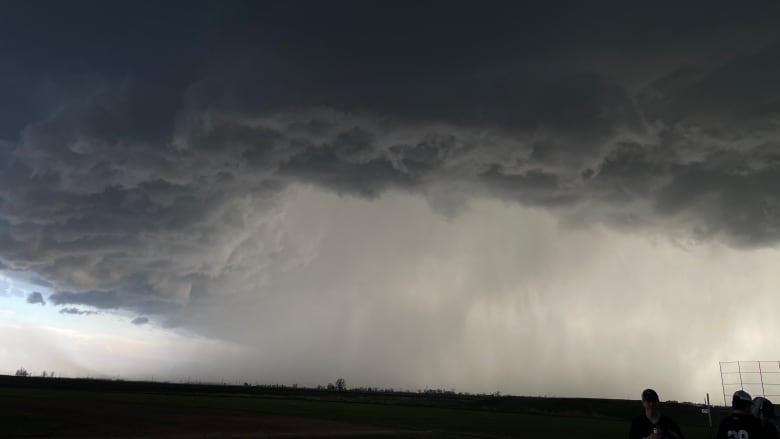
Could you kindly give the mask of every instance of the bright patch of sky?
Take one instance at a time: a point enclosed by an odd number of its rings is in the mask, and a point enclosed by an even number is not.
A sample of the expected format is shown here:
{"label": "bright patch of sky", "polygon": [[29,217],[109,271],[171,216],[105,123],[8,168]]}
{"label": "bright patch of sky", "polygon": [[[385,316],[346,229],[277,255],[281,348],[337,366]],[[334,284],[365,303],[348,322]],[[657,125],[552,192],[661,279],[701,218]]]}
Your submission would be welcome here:
{"label": "bright patch of sky", "polygon": [[[242,377],[229,373],[229,368],[217,370],[223,362],[236,361],[245,351],[240,346],[227,342],[212,340],[179,330],[165,329],[153,324],[137,325],[132,324],[133,315],[127,312],[112,310],[94,310],[88,307],[80,307],[82,311],[92,311],[96,314],[82,315],[61,314],[62,306],[30,304],[23,299],[30,293],[36,291],[42,292],[45,299],[51,293],[48,289],[25,280],[23,274],[15,278],[0,275],[0,285],[15,294],[0,294],[0,373],[12,374],[20,367],[35,375],[52,372],[61,377],[119,378],[141,380],[224,382],[236,383]],[[185,375],[180,374],[182,370],[191,371]]]}

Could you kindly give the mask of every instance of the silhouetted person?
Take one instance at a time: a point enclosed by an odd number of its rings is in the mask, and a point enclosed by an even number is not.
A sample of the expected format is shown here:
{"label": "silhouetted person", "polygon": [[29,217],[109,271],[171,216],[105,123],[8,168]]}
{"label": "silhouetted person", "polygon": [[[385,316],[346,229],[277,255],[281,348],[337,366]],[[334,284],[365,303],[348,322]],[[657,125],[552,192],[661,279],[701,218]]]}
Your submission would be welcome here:
{"label": "silhouetted person", "polygon": [[765,437],[761,423],[757,418],[750,415],[750,411],[753,404],[751,397],[747,392],[740,390],[734,393],[732,399],[732,406],[733,412],[726,418],[721,421],[716,438],[719,439],[762,439]]}
{"label": "silhouetted person", "polygon": [[763,433],[765,439],[780,439],[775,416],[773,403],[769,400],[763,397],[757,397],[753,399],[753,404],[751,410],[751,415],[759,419],[762,425]]}
{"label": "silhouetted person", "polygon": [[669,417],[661,414],[658,394],[652,389],[645,389],[642,393],[642,404],[644,408],[644,413],[636,417],[632,421],[629,433],[629,439],[684,439],[684,436],[675,421]]}

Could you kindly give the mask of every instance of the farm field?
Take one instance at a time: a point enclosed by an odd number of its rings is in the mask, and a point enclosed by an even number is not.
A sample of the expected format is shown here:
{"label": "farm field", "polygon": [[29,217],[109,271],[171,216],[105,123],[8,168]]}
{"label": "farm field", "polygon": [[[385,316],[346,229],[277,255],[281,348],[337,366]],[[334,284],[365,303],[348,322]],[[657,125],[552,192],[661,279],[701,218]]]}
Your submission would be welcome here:
{"label": "farm field", "polygon": [[[197,392],[197,386],[182,387],[183,391],[176,391],[175,386],[165,385],[157,392],[152,384],[134,389],[114,389],[111,382],[90,381],[91,386],[65,385],[59,380],[21,382],[0,380],[0,438],[19,437],[333,437],[368,438],[513,437],[517,438],[560,437],[625,437],[631,416],[640,412],[637,401],[502,397],[432,398],[424,396],[399,398],[393,395],[364,395],[347,392],[325,392],[297,391],[269,393],[240,393],[241,387],[233,386],[234,392],[217,392],[218,387],[204,387],[204,392]],[[715,435],[694,406],[670,407],[667,413],[690,409],[680,415],[680,423],[689,439],[710,438]],[[560,407],[570,415],[555,414],[555,407]]]}

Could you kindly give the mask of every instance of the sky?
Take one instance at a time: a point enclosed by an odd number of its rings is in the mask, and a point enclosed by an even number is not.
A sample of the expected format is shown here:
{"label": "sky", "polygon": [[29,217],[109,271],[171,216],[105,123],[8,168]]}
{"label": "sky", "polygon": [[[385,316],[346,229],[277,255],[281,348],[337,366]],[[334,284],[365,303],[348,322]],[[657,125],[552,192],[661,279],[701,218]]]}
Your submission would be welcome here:
{"label": "sky", "polygon": [[344,378],[349,388],[442,389],[478,393],[639,399],[642,388],[654,387],[663,399],[701,402],[707,392],[717,401],[722,394],[721,361],[780,360],[780,294],[780,194],[780,3],[493,2],[489,4],[437,2],[33,2],[0,3],[0,373],[52,371],[61,376],[318,386]]}

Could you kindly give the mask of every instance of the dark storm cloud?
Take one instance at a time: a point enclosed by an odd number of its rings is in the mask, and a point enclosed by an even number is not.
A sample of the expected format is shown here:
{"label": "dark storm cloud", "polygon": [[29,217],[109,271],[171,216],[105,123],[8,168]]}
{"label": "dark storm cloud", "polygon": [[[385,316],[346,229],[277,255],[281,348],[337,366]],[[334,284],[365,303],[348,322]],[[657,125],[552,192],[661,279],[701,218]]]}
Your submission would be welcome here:
{"label": "dark storm cloud", "polygon": [[[283,188],[301,181],[345,195],[374,198],[392,189],[421,195],[443,212],[455,212],[469,197],[495,197],[575,216],[585,206],[596,220],[636,227],[683,227],[693,236],[744,246],[774,245],[780,239],[779,200],[773,189],[780,178],[780,140],[776,136],[780,45],[775,34],[778,7],[765,5],[753,10],[713,6],[706,8],[569,5],[565,8],[504,4],[482,9],[445,4],[387,5],[355,3],[268,5],[235,2],[229,5],[123,5],[117,11],[99,3],[53,4],[44,18],[24,4],[13,4],[0,21],[4,75],[0,94],[0,268],[33,271],[52,286],[55,305],[78,304],[104,309],[128,308],[144,313],[172,313],[237,273],[256,269],[249,255],[273,262],[281,250],[256,242],[232,243],[252,220],[273,207]],[[257,224],[272,243],[273,227]]]}
{"label": "dark storm cloud", "polygon": [[146,317],[137,317],[131,321],[132,324],[137,325],[143,325],[149,323],[149,319]]}
{"label": "dark storm cloud", "polygon": [[377,159],[362,163],[354,163],[339,157],[337,151],[328,147],[318,147],[310,148],[279,167],[279,175],[288,176],[295,180],[315,183],[341,193],[354,193],[365,196],[373,197],[390,188],[412,188],[416,185],[413,177],[399,170],[388,159]]}
{"label": "dark storm cloud", "polygon": [[[172,312],[179,308],[178,304],[168,301],[159,299],[155,294],[148,292],[145,294],[141,291],[126,291],[118,292],[114,290],[107,291],[97,290],[91,290],[77,293],[66,291],[56,292],[49,297],[50,301],[56,305],[84,305],[93,307],[99,309],[117,309],[121,307],[137,310],[141,312],[153,314],[166,313]],[[121,284],[125,281],[118,281],[117,283]]]}
{"label": "dark storm cloud", "polygon": [[111,291],[88,291],[83,293],[61,292],[55,293],[50,296],[50,301],[56,305],[77,304],[87,305],[102,309],[116,309],[119,305],[119,301],[115,292]]}
{"label": "dark storm cloud", "polygon": [[46,303],[41,293],[39,292],[32,292],[28,294],[26,299],[27,303],[34,304],[38,304],[45,305]]}

